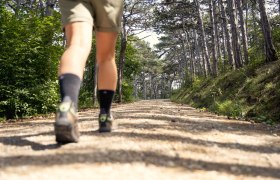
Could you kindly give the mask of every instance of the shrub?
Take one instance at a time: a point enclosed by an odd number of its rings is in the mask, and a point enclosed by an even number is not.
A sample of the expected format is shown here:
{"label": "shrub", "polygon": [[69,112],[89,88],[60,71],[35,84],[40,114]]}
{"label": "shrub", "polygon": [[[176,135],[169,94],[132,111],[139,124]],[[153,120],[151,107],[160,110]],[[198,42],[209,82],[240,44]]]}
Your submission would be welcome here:
{"label": "shrub", "polygon": [[242,111],[241,107],[243,107],[237,102],[235,102],[230,100],[226,100],[226,101],[219,103],[217,103],[217,111],[222,114],[227,115],[229,117],[237,118],[242,117]]}

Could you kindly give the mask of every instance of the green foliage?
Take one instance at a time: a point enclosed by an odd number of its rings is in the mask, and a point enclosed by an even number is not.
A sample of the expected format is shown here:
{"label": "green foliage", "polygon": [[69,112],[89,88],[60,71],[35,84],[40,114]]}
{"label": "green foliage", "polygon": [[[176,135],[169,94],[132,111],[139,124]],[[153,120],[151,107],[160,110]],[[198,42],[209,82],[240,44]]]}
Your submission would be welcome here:
{"label": "green foliage", "polygon": [[279,52],[280,54],[280,15],[275,16],[271,17],[270,24],[271,24],[271,28],[273,29],[272,33],[273,41],[275,47],[278,53],[278,57],[280,57],[279,54],[280,56]]}
{"label": "green foliage", "polygon": [[92,47],[91,52],[88,58],[84,72],[83,81],[81,87],[79,98],[79,107],[80,109],[89,108],[95,107],[97,102],[97,98],[94,103],[93,98],[94,88],[95,75],[96,57],[96,41],[95,37],[93,37],[92,42]]}
{"label": "green foliage", "polygon": [[79,97],[79,109],[83,109],[97,107],[97,104],[93,104],[93,91],[89,91],[84,89],[81,89]]}
{"label": "green foliage", "polygon": [[216,102],[216,107],[214,107],[213,111],[215,111],[219,114],[221,114],[225,115],[229,117],[237,118],[242,117],[242,108],[240,107],[242,107],[237,101],[227,100],[223,101],[225,102]]}
{"label": "green foliage", "polygon": [[5,119],[1,117],[0,118],[0,123],[2,123],[6,122],[6,119]]}
{"label": "green foliage", "polygon": [[126,82],[130,81],[130,86],[134,85],[131,83],[133,83],[132,81],[136,75],[140,73],[140,70],[141,64],[138,58],[137,57],[138,52],[139,54],[139,50],[136,49],[131,42],[127,44],[127,46],[125,54],[125,63],[124,74],[124,79],[129,80]]}
{"label": "green foliage", "polygon": [[[147,50],[147,46],[144,47],[146,48],[140,47],[139,49],[139,44],[145,43],[137,38],[137,37],[133,36],[129,37],[126,49],[125,56],[124,70],[123,72],[122,87],[123,101],[126,102],[130,102],[134,100],[133,94],[134,90],[133,91],[134,86],[133,82],[135,79],[140,73],[144,65],[143,64],[143,58],[141,58],[143,55],[143,50]],[[117,52],[121,51],[120,50],[120,38],[117,43]],[[115,98],[116,99],[120,98],[119,97],[116,93]],[[117,58],[115,59],[119,60],[118,55],[117,53]]]}
{"label": "green foliage", "polygon": [[126,80],[125,79],[122,83],[123,91],[123,98],[124,102],[130,102],[134,101],[133,92],[134,92],[133,87],[131,84],[133,83]]}
{"label": "green foliage", "polygon": [[56,82],[47,82],[34,87],[26,87],[22,89],[14,87],[14,89],[7,89],[1,88],[1,92],[5,91],[6,95],[6,98],[1,100],[0,105],[0,109],[1,109],[0,113],[1,117],[5,117],[8,119],[15,118],[19,118],[30,115],[39,114],[43,114],[54,111],[57,103],[58,97],[58,91]]}
{"label": "green foliage", "polygon": [[61,45],[63,38],[61,33],[60,16],[56,11],[53,16],[45,17],[40,17],[36,16],[31,13],[22,13],[20,18],[2,6],[0,9],[0,40],[0,68],[1,66],[0,74],[1,78],[0,87],[0,117],[13,118],[17,118],[25,116],[50,112],[54,111],[58,98],[57,91],[58,93],[56,78],[57,80],[57,69],[58,61],[63,49]]}
{"label": "green foliage", "polygon": [[137,76],[140,72],[141,68],[141,64],[142,65],[138,56],[141,52],[140,53],[138,48],[137,50],[135,46],[132,42],[128,42],[125,54],[125,59],[124,77],[122,83],[123,102],[131,102],[135,99],[133,95],[134,90],[134,86],[133,81],[136,75]]}
{"label": "green foliage", "polygon": [[209,78],[201,81],[199,80],[195,80],[192,87],[188,87],[180,90],[171,98],[175,101],[183,103],[188,103],[198,108],[206,108],[214,112],[236,118],[248,118],[268,123],[276,122],[280,122],[280,60],[266,65],[262,64],[253,64],[243,69],[234,70],[224,74],[220,74],[220,76],[214,79]]}
{"label": "green foliage", "polygon": [[251,47],[248,51],[250,62],[250,64],[248,65],[252,66],[253,69],[256,69],[260,65],[264,63],[265,55],[262,51],[259,46],[255,46]]}

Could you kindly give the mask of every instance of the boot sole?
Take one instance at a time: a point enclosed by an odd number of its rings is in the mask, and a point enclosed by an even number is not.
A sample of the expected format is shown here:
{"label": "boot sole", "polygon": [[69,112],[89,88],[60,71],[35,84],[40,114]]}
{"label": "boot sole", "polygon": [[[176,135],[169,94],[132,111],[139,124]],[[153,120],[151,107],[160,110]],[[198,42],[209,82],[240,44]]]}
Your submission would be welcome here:
{"label": "boot sole", "polygon": [[71,142],[77,143],[79,140],[79,136],[75,131],[75,129],[72,124],[62,124],[56,123],[54,124],[55,130],[56,142],[59,143],[73,143]]}
{"label": "boot sole", "polygon": [[99,133],[108,133],[112,132],[112,129],[110,128],[99,128],[98,132],[99,130]]}

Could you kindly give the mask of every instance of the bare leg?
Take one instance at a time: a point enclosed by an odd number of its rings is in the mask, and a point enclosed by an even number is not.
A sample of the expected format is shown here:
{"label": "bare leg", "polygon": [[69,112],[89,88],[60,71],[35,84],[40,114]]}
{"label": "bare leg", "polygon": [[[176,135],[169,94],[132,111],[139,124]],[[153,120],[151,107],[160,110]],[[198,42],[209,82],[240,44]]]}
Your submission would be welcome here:
{"label": "bare leg", "polygon": [[59,75],[63,74],[68,73],[74,74],[78,76],[82,79],[85,65],[87,59],[91,49],[92,37],[92,26],[89,24],[85,22],[74,22],[76,23],[67,24],[65,27],[67,46],[67,48],[63,54],[61,58],[61,62],[59,70]]}
{"label": "bare leg", "polygon": [[113,32],[97,32],[96,35],[97,60],[98,68],[98,89],[101,90],[110,90],[114,91],[116,90],[117,78],[117,70],[115,60],[115,47],[117,39],[118,34]]}

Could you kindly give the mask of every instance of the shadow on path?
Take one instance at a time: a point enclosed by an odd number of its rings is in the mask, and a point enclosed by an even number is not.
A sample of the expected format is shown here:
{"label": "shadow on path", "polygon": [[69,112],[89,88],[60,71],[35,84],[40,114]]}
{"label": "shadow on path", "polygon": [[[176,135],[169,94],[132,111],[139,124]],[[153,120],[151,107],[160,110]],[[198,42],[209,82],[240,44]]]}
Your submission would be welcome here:
{"label": "shadow on path", "polygon": [[59,144],[50,144],[46,145],[42,144],[32,141],[26,139],[24,138],[36,136],[53,135],[53,132],[46,132],[44,133],[34,134],[18,136],[2,137],[0,137],[0,143],[4,144],[5,145],[10,145],[22,147],[25,146],[29,146],[35,151],[41,151],[51,149],[56,149],[61,147],[61,145]]}
{"label": "shadow on path", "polygon": [[173,157],[158,153],[146,151],[135,151],[127,150],[129,151],[121,150],[92,150],[91,152],[85,153],[66,153],[53,155],[31,156],[20,156],[0,157],[0,165],[1,169],[15,166],[15,167],[24,165],[43,166],[61,165],[68,164],[66,165],[77,163],[90,163],[94,164],[103,163],[130,163],[139,162],[144,163],[147,165],[153,165],[161,167],[170,167],[168,168],[177,167],[183,168],[187,171],[199,170],[224,172],[227,173],[237,175],[258,176],[276,178],[280,178],[280,172],[278,168],[272,168],[240,164],[211,162],[204,161],[185,158]]}

